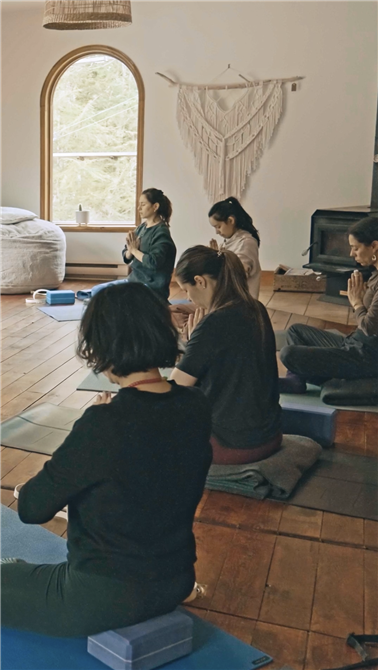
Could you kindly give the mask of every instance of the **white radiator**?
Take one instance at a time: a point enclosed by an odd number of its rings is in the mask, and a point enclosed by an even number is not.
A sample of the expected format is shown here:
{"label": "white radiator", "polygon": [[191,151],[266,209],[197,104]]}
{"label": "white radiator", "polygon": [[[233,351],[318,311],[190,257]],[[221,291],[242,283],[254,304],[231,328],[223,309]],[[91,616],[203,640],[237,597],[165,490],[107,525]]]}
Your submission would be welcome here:
{"label": "white radiator", "polygon": [[92,263],[66,262],[66,272],[65,279],[79,279],[98,280],[102,281],[118,279],[126,277],[127,267],[124,263],[120,264],[104,263]]}

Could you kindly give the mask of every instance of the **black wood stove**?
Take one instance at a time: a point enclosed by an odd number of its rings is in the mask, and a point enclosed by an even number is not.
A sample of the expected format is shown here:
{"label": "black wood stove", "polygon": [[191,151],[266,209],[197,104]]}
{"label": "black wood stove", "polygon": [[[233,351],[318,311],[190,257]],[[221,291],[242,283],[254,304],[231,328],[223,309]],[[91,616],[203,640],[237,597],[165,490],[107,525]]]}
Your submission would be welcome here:
{"label": "black wood stove", "polygon": [[304,266],[323,273],[327,275],[326,293],[320,296],[319,300],[349,305],[348,298],[339,295],[340,290],[347,290],[347,281],[354,269],[359,269],[362,273],[366,282],[372,271],[358,265],[350,255],[350,250],[347,231],[350,225],[359,220],[370,215],[378,215],[378,108],[377,111],[375,141],[374,148],[372,189],[370,206],[317,210],[313,215],[311,221],[310,262]]}

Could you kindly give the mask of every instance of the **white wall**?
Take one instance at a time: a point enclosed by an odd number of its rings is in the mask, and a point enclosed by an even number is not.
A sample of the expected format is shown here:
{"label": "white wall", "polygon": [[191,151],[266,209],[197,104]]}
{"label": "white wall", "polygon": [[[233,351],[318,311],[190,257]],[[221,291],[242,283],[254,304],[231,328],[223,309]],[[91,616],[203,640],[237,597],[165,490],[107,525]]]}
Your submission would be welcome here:
{"label": "white wall", "polygon": [[[63,32],[42,29],[43,2],[2,2],[3,91],[2,204],[39,210],[39,97],[44,80],[52,66],[68,51],[86,44],[106,44],[122,50],[138,65],[146,87],[144,185],[162,188],[173,201],[174,212],[172,232],[180,254],[189,245],[208,242],[212,233],[206,219],[209,203],[189,150],[184,148],[176,123],[176,90],[154,74],[157,70],[185,81],[207,83],[230,64],[245,75],[257,78],[285,77],[304,74],[306,78],[292,94],[286,85],[284,114],[257,171],[250,178],[241,202],[252,215],[262,237],[261,256],[263,269],[272,269],[279,263],[298,266],[305,262],[299,253],[308,245],[311,214],[318,208],[369,204],[372,178],[372,160],[377,102],[377,3],[370,2],[143,2],[133,0],[133,26],[116,30]],[[106,245],[102,235],[71,233],[68,237],[68,261],[100,258],[99,248],[108,248],[109,262],[119,255],[120,235],[107,233]]]}

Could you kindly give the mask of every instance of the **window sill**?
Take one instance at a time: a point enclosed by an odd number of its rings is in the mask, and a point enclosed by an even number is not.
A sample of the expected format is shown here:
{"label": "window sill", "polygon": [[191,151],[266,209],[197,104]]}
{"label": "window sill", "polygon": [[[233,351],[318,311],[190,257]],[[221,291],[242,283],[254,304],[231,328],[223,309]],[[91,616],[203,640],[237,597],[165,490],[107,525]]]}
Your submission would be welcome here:
{"label": "window sill", "polygon": [[84,225],[80,225],[75,223],[61,222],[55,222],[55,224],[61,228],[65,232],[93,233],[97,233],[116,232],[120,233],[133,231],[137,227],[135,223],[125,224],[123,223],[118,225],[113,223],[106,224],[96,223],[92,223]]}

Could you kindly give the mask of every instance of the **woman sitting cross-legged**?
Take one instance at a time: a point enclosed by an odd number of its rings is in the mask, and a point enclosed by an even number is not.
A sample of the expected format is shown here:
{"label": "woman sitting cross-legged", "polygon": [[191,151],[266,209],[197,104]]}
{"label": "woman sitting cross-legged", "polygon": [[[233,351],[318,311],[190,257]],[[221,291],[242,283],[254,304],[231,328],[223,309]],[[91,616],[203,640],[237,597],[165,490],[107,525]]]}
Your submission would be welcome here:
{"label": "woman sitting cross-legged", "polygon": [[343,379],[348,380],[378,377],[378,217],[369,216],[353,224],[349,229],[349,243],[351,247],[350,255],[361,265],[366,267],[373,266],[374,271],[365,286],[361,272],[355,271],[348,281],[348,299],[355,313],[358,328],[347,336],[301,324],[294,324],[287,332],[288,345],[281,350],[280,357],[288,372],[286,377],[279,380],[281,392],[292,393],[305,393],[307,381],[319,385],[331,379]]}
{"label": "woman sitting cross-legged", "polygon": [[127,282],[131,283],[138,282],[143,283],[156,292],[163,300],[168,300],[170,289],[170,284],[176,256],[176,248],[170,233],[169,224],[172,213],[172,206],[170,201],[161,189],[149,188],[143,191],[139,200],[139,212],[143,221],[135,230],[126,235],[126,243],[122,253],[122,257],[128,268],[128,275],[127,279],[121,279],[96,285],[89,291],[78,292],[78,297],[91,297],[108,286]]}
{"label": "woman sitting cross-legged", "polygon": [[177,355],[177,335],[172,323],[168,306],[143,284],[125,284],[107,287],[91,300],[81,322],[78,353],[97,372],[102,372],[121,387],[114,399],[103,393],[75,424],[70,434],[39,473],[20,488],[18,513],[25,524],[44,524],[68,504],[68,561],[57,565],[36,565],[23,562],[7,562],[2,565],[2,625],[9,627],[60,637],[85,636],[130,625],[170,612],[191,593],[195,582],[196,547],[192,527],[195,511],[202,494],[211,459],[211,413],[207,400],[199,389],[187,389],[161,378],[158,367],[173,366]]}
{"label": "woman sitting cross-legged", "polygon": [[210,401],[212,408],[212,443],[214,464],[237,464],[254,462],[268,457],[280,449],[282,440],[281,427],[281,409],[279,404],[278,381],[274,333],[265,307],[250,295],[245,270],[239,258],[232,251],[219,251],[203,246],[196,246],[184,252],[176,266],[176,275],[179,285],[198,308],[195,314],[189,316],[188,331],[189,340],[184,355],[173,371],[171,378],[179,384],[190,386],[198,385]]}

